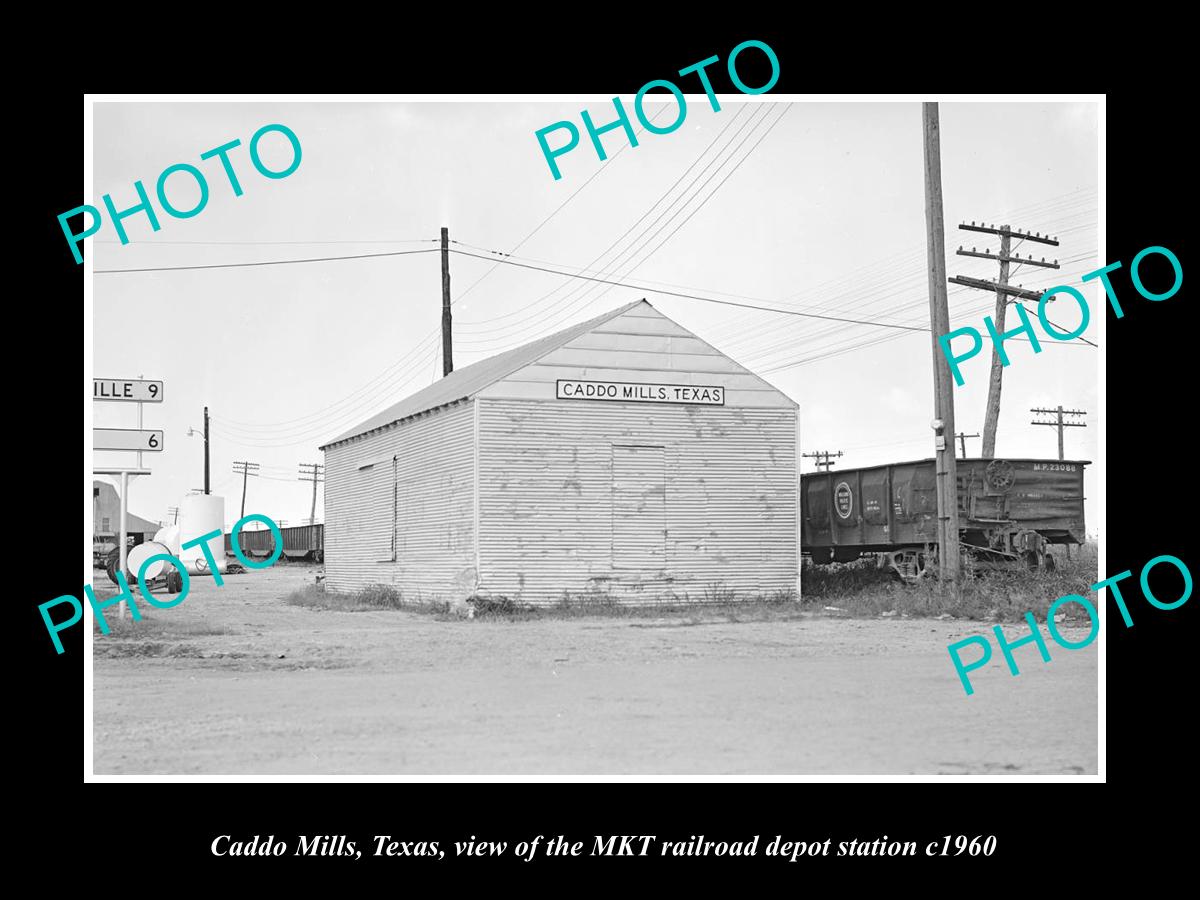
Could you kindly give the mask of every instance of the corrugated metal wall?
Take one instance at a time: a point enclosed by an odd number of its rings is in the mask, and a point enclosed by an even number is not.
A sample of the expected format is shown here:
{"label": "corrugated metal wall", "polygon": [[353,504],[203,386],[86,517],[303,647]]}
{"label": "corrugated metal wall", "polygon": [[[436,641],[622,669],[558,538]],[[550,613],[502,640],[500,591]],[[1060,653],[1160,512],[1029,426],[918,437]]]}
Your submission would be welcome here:
{"label": "corrugated metal wall", "polygon": [[[480,584],[487,592],[538,605],[558,603],[566,590],[574,601],[606,597],[634,603],[739,599],[797,589],[799,565],[797,525],[796,413],[793,407],[759,409],[560,401],[480,400]],[[656,498],[656,472],[662,472],[662,502]],[[665,535],[656,539],[657,522],[665,522]],[[661,566],[655,563],[658,540],[663,550]]]}
{"label": "corrugated metal wall", "polygon": [[356,591],[371,584],[393,584],[402,591],[406,600],[418,602],[464,599],[473,593],[475,584],[474,507],[474,415],[470,401],[438,410],[387,430],[328,449],[325,461],[325,566],[327,590],[342,592]]}

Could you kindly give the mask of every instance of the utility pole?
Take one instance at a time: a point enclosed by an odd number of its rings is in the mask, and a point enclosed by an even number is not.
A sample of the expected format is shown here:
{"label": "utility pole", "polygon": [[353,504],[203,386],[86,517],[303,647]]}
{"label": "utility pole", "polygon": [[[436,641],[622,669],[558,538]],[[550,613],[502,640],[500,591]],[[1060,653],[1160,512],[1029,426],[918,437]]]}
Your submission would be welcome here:
{"label": "utility pole", "polygon": [[960,443],[962,459],[967,457],[965,440],[969,438],[977,438],[981,436],[977,433],[968,435],[960,432],[956,436]]}
{"label": "utility pole", "polygon": [[832,458],[839,458],[844,454],[840,450],[835,453],[827,451],[819,451],[808,453],[801,453],[802,457],[813,458],[816,462],[817,468],[828,472],[834,464]]}
{"label": "utility pole", "polygon": [[1030,410],[1033,414],[1043,416],[1048,415],[1056,417],[1053,421],[1032,421],[1032,425],[1044,425],[1058,428],[1058,460],[1064,460],[1064,428],[1069,427],[1086,427],[1086,423],[1077,421],[1065,421],[1063,415],[1077,417],[1086,415],[1086,411],[1074,410],[1066,410],[1060,405],[1053,409],[1034,408]]}
{"label": "utility pole", "polygon": [[245,518],[245,505],[247,485],[247,480],[250,475],[258,475],[259,464],[246,461],[234,461],[233,466],[234,474],[243,474],[243,490],[241,506],[241,518]]}
{"label": "utility pole", "polygon": [[[204,483],[203,494],[210,494],[210,464],[209,441],[209,414],[207,405],[204,409],[203,430],[202,434],[204,445]],[[189,426],[187,433],[189,437],[199,434],[194,428]],[[199,489],[191,489],[192,491],[199,492]]]}
{"label": "utility pole", "polygon": [[448,228],[442,227],[441,232],[442,299],[442,341],[443,375],[449,375],[453,370],[452,345],[452,328],[450,282],[449,259],[449,247]]}
{"label": "utility pole", "polygon": [[168,508],[168,512],[173,518],[172,520],[174,524],[178,524],[178,518],[179,508],[173,506]]}
{"label": "utility pole", "polygon": [[204,445],[204,491],[205,495],[210,494],[210,461],[209,442],[210,438],[209,433],[209,411],[207,405],[204,408],[203,435]]}
{"label": "utility pole", "polygon": [[926,102],[923,106],[925,207],[927,226],[928,273],[932,350],[935,386],[935,431],[939,432],[935,446],[937,451],[936,472],[938,518],[939,565],[942,576],[951,584],[954,597],[959,597],[960,555],[957,492],[957,469],[953,437],[955,433],[953,386],[948,363],[939,346],[938,337],[950,332],[945,267],[945,250],[940,155],[939,104]]}
{"label": "utility pole", "polygon": [[[1040,293],[1019,288],[1015,291],[1009,289],[1010,263],[1057,269],[1057,260],[1046,262],[1044,258],[1035,261],[1030,254],[1025,258],[1011,255],[1011,238],[1016,234],[1020,242],[1027,241],[1058,246],[1058,241],[1045,235],[1014,230],[1006,224],[997,229],[994,225],[976,225],[973,220],[970,225],[963,223],[958,226],[960,230],[1000,235],[999,255],[993,255],[986,249],[981,253],[973,246],[969,252],[960,245],[956,255],[995,260],[1000,261],[1000,276],[997,282],[958,277],[949,279],[954,283],[978,289],[996,291],[996,305],[993,317],[997,333],[1004,334],[1005,316],[1009,296],[1028,299],[1040,299]],[[998,349],[993,347],[981,456],[985,458],[994,457],[996,435],[1000,408],[1003,368]]]}
{"label": "utility pole", "polygon": [[312,481],[313,487],[311,511],[309,521],[310,526],[315,524],[315,511],[317,496],[317,484],[324,481],[324,465],[317,463],[300,463],[300,469],[299,480],[304,481]]}

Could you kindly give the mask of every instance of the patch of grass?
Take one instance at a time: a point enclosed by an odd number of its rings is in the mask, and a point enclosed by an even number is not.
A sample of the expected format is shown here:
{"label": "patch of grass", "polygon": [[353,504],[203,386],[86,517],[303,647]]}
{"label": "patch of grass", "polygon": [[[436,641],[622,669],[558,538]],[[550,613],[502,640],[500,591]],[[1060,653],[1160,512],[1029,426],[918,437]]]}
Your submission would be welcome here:
{"label": "patch of grass", "polygon": [[512,616],[518,613],[525,612],[528,608],[517,603],[507,596],[480,596],[471,598],[470,602],[476,617],[493,615],[504,616]]}
{"label": "patch of grass", "polygon": [[702,602],[707,603],[730,603],[736,599],[736,592],[726,586],[724,582],[715,582],[710,584],[704,588],[702,595]]}
{"label": "patch of grass", "polygon": [[306,585],[283,598],[286,604],[313,609],[352,612],[388,609],[422,612],[437,615],[449,615],[451,605],[447,602],[406,601],[402,592],[390,585],[375,584],[353,593],[328,592],[323,583]]}
{"label": "patch of grass", "polygon": [[592,590],[574,594],[564,590],[557,604],[547,607],[534,607],[517,603],[506,597],[475,597],[468,601],[475,608],[475,617],[512,621],[541,619],[554,620],[589,618],[618,619],[678,619],[680,624],[696,625],[722,621],[759,621],[792,619],[804,615],[794,590],[783,590],[739,599],[737,593],[720,582],[705,587],[698,596],[666,592],[652,602],[634,605],[619,603],[609,592]]}
{"label": "patch of grass", "polygon": [[[834,606],[856,616],[874,616],[889,613],[920,617],[951,616],[994,621],[1022,621],[1026,612],[1032,612],[1038,620],[1044,622],[1050,605],[1061,596],[1074,593],[1089,598],[1090,586],[1098,581],[1096,545],[1089,544],[1073,550],[1072,559],[1067,561],[1063,547],[1055,547],[1056,566],[1055,571],[1005,570],[968,575],[963,584],[961,600],[956,602],[945,586],[934,578],[924,578],[912,585],[902,584],[892,573],[877,568],[874,559],[806,570],[803,577],[803,595],[805,603]],[[1087,621],[1087,613],[1077,604],[1067,604],[1060,611],[1069,620]]]}
{"label": "patch of grass", "polygon": [[106,610],[106,621],[109,627],[109,633],[105,636],[101,631],[97,622],[94,627],[94,634],[97,640],[147,640],[180,639],[219,635],[235,635],[236,631],[226,626],[200,622],[172,619],[167,610],[165,615],[148,618],[144,615],[140,621],[129,619],[118,619],[115,609]]}

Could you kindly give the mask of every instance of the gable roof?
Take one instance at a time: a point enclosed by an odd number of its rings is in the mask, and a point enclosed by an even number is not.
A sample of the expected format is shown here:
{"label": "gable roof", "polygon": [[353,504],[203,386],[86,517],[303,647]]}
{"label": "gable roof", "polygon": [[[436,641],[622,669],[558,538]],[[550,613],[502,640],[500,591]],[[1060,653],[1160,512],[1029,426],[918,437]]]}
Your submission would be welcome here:
{"label": "gable roof", "polygon": [[[161,529],[161,525],[136,515],[132,511],[126,510],[126,519],[127,533],[155,534]],[[93,480],[93,487],[99,489],[102,503],[106,506],[114,504],[119,505],[119,495],[115,486],[105,481]],[[110,522],[109,531],[102,531],[100,521],[92,523],[96,532],[107,534],[119,532],[120,522],[112,516],[109,516]]]}
{"label": "gable roof", "polygon": [[408,418],[435,408],[466,399],[607,321],[625,313],[641,304],[651,305],[643,298],[563,330],[456,370],[429,386],[409,396],[350,430],[320,446],[322,450],[374,431],[388,427]]}

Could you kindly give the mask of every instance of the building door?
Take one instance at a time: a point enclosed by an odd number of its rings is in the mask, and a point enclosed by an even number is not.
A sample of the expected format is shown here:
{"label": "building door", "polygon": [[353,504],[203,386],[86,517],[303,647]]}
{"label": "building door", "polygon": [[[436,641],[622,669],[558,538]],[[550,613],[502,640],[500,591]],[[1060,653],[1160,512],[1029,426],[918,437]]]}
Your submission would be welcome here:
{"label": "building door", "polygon": [[665,448],[661,446],[643,446],[613,445],[612,486],[612,563],[614,569],[660,572],[666,565]]}

